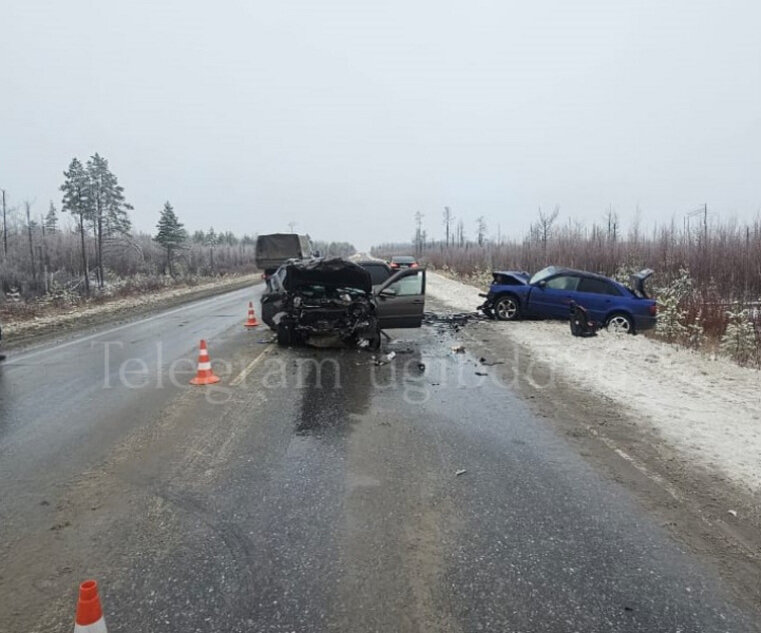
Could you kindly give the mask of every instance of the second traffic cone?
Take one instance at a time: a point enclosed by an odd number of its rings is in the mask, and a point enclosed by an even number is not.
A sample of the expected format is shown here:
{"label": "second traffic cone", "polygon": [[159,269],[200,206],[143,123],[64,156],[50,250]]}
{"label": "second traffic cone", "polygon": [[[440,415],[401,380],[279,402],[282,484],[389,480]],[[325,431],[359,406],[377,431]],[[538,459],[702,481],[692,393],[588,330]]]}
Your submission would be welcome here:
{"label": "second traffic cone", "polygon": [[205,340],[201,340],[200,345],[200,349],[197,373],[196,377],[190,380],[190,384],[197,385],[205,385],[219,382],[220,380],[212,371],[210,359]]}
{"label": "second traffic cone", "polygon": [[88,580],[80,584],[79,595],[76,611],[74,633],[107,633],[106,626],[98,593],[98,589],[96,581],[92,580]]}
{"label": "second traffic cone", "polygon": [[244,324],[245,327],[255,327],[259,325],[259,323],[255,315],[253,306],[252,302],[249,302],[248,312],[248,316],[247,320]]}

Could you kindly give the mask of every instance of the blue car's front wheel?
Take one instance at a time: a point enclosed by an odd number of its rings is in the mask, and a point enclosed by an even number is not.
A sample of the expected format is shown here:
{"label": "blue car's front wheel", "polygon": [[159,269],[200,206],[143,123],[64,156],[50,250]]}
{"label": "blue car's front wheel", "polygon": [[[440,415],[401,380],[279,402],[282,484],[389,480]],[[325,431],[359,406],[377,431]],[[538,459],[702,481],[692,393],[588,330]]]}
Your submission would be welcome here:
{"label": "blue car's front wheel", "polygon": [[607,318],[606,324],[607,329],[615,333],[630,334],[635,334],[633,319],[627,315],[622,313],[616,313]]}
{"label": "blue car's front wheel", "polygon": [[493,305],[493,311],[497,319],[505,321],[517,320],[520,316],[520,305],[515,297],[510,295],[504,295],[496,299]]}

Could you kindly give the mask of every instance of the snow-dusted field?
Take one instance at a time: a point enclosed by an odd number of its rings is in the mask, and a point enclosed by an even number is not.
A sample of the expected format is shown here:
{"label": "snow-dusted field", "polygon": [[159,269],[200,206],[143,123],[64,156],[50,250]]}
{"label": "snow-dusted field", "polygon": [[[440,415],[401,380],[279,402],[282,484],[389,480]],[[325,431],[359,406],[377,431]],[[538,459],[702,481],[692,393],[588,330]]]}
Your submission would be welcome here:
{"label": "snow-dusted field", "polygon": [[[572,382],[585,389],[609,398],[643,424],[655,429],[676,448],[693,457],[701,464],[721,471],[739,485],[756,493],[761,491],[761,372],[739,367],[725,359],[712,359],[704,355],[639,336],[614,335],[603,331],[598,337],[584,339],[571,337],[567,323],[548,321],[501,323],[506,336],[528,349],[534,357],[550,366],[555,376]],[[484,300],[477,296],[480,289],[428,272],[427,293],[458,311],[471,311]]]}

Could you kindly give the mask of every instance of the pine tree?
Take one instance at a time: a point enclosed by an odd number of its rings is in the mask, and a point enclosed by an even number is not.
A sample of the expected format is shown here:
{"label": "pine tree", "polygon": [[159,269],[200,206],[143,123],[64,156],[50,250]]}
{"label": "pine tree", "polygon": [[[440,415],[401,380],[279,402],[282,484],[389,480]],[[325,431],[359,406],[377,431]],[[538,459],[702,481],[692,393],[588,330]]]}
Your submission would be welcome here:
{"label": "pine tree", "polygon": [[165,249],[167,258],[167,267],[170,275],[174,276],[172,264],[174,251],[182,247],[188,237],[187,231],[177,217],[169,201],[167,201],[161,213],[157,228],[158,232],[154,239]]}
{"label": "pine tree", "polygon": [[118,183],[116,176],[110,171],[108,161],[96,153],[88,160],[87,167],[90,190],[91,218],[93,225],[93,230],[96,240],[97,265],[98,269],[99,285],[102,289],[104,282],[104,271],[103,252],[104,240],[115,236],[128,234],[131,229],[131,224],[127,210],[132,208],[125,200],[123,189]]}
{"label": "pine tree", "polygon": [[206,235],[206,244],[209,248],[209,263],[210,269],[213,273],[215,265],[214,262],[214,247],[220,243],[220,238],[217,234],[212,225]]}
{"label": "pine tree", "polygon": [[62,211],[67,211],[76,216],[78,225],[77,229],[81,239],[81,256],[86,295],[90,295],[90,285],[87,253],[85,239],[86,222],[92,218],[91,207],[89,196],[89,180],[88,175],[83,165],[77,158],[72,158],[68,170],[64,172],[65,181],[60,188],[63,192]]}
{"label": "pine tree", "polygon": [[756,348],[756,336],[755,329],[748,310],[736,308],[727,312],[728,320],[728,324],[725,332],[720,341],[720,350],[741,364],[747,363]]}
{"label": "pine tree", "polygon": [[680,268],[678,276],[665,287],[660,289],[657,294],[658,308],[658,319],[656,327],[656,331],[661,334],[670,342],[682,340],[688,335],[692,338],[699,334],[685,323],[687,314],[683,307],[684,300],[688,298],[693,291],[693,283],[688,269]]}
{"label": "pine tree", "polygon": [[45,216],[43,225],[46,233],[52,234],[57,232],[58,226],[58,219],[56,209],[54,204],[51,199],[49,209],[46,216]]}

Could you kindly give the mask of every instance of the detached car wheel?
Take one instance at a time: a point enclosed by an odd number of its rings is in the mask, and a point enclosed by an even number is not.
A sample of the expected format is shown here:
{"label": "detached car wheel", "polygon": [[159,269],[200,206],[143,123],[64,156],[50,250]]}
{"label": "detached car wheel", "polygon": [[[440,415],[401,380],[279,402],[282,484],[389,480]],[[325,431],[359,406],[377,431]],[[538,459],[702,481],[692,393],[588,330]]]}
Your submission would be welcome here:
{"label": "detached car wheel", "polygon": [[628,334],[634,334],[635,332],[633,320],[627,314],[617,313],[619,314],[614,314],[609,317],[606,322],[607,329],[615,333]]}
{"label": "detached car wheel", "polygon": [[513,296],[507,295],[498,298],[493,305],[493,312],[498,320],[507,321],[517,320],[520,316],[520,306],[517,299]]}

